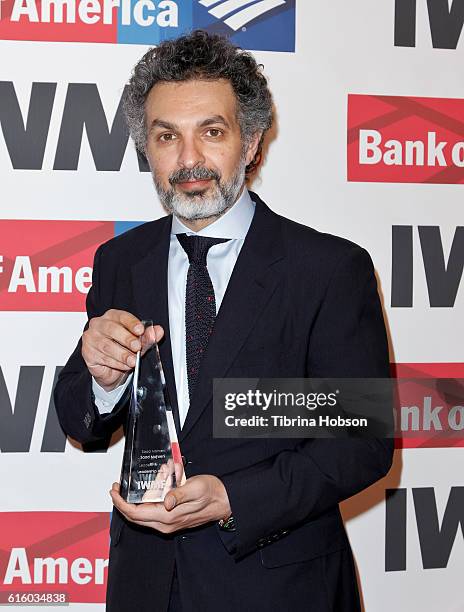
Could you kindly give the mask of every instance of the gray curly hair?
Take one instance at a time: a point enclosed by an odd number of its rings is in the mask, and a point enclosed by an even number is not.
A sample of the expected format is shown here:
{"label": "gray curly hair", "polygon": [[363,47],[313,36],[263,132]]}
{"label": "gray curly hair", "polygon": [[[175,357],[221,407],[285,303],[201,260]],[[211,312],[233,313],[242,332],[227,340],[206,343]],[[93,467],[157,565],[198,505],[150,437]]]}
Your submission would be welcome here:
{"label": "gray curly hair", "polygon": [[261,161],[264,136],[273,123],[272,97],[261,68],[251,54],[233,45],[227,38],[200,30],[191,33],[172,40],[163,41],[158,47],[149,49],[133,69],[132,75],[123,95],[123,108],[130,134],[138,151],[145,153],[147,134],[145,119],[145,101],[152,87],[159,82],[178,82],[196,79],[209,80],[228,79],[231,84],[237,99],[237,119],[239,123],[244,144],[248,144],[256,133],[262,132],[257,152],[254,159],[246,168],[246,173],[250,174],[258,167]]}

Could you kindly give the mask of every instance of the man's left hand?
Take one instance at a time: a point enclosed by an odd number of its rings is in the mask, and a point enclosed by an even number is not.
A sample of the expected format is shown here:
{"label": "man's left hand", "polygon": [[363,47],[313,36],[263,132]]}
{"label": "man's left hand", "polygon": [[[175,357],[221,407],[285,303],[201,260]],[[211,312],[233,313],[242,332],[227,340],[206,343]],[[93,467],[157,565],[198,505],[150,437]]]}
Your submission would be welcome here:
{"label": "man's left hand", "polygon": [[163,533],[170,533],[226,518],[231,514],[231,510],[227,493],[222,481],[214,475],[198,475],[187,479],[184,485],[178,487],[167,494],[163,502],[153,503],[132,504],[125,502],[119,493],[119,484],[114,482],[110,493],[114,505],[129,521],[143,526],[152,528]]}

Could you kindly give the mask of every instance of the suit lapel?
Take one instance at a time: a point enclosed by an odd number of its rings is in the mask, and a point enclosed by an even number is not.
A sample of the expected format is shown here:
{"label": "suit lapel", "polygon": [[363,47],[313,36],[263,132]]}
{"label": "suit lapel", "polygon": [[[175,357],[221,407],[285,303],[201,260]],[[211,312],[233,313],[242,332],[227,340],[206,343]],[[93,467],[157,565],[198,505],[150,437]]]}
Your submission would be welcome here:
{"label": "suit lapel", "polygon": [[162,326],[165,333],[164,337],[159,344],[159,349],[175,423],[178,434],[180,433],[180,424],[172,356],[169,324],[168,303],[168,261],[170,241],[171,216],[166,216],[157,233],[154,233],[150,238],[150,244],[144,245],[138,245],[140,249],[149,253],[132,266],[132,278],[139,317],[143,319],[151,319],[154,323]]}
{"label": "suit lapel", "polygon": [[212,396],[213,378],[220,378],[225,376],[230,366],[252,330],[256,321],[279,282],[279,278],[272,266],[284,256],[282,244],[280,220],[256,195],[252,194],[256,207],[253,220],[236,263],[220,308],[208,346],[200,367],[198,384],[190,405],[184,425],[180,433],[180,441],[184,439],[202,413]]}

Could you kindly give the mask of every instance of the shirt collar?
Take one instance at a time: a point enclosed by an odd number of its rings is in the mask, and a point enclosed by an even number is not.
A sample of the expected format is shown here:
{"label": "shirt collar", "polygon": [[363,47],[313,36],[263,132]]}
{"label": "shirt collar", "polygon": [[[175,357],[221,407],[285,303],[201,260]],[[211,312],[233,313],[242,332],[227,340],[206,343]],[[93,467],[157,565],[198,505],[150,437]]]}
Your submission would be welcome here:
{"label": "shirt collar", "polygon": [[171,235],[182,233],[193,235],[233,239],[244,239],[251,224],[255,209],[255,204],[252,200],[245,186],[240,197],[231,208],[218,219],[198,232],[193,231],[182,223],[174,214],[172,220]]}

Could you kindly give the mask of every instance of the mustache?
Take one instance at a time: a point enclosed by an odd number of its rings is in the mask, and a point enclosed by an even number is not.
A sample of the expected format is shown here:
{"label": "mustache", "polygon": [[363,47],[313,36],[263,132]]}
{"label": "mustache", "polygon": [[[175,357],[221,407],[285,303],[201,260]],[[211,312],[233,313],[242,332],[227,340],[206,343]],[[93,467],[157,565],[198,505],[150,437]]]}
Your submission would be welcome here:
{"label": "mustache", "polygon": [[186,168],[182,168],[176,171],[170,175],[169,179],[169,183],[172,185],[179,183],[195,180],[215,180],[219,182],[221,178],[221,174],[214,170],[202,166],[198,166],[190,169]]}

